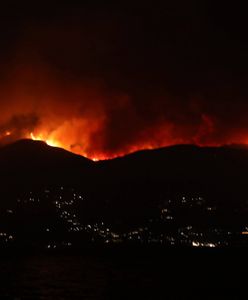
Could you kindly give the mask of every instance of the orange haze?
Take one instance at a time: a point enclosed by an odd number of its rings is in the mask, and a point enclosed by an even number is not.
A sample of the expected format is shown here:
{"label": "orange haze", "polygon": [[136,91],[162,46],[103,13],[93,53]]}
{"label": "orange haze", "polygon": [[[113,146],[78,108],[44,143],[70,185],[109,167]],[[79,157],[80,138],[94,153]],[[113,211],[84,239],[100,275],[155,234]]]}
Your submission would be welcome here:
{"label": "orange haze", "polygon": [[94,160],[102,160],[124,155],[142,149],[151,149],[174,144],[191,143],[202,145],[217,145],[229,143],[247,143],[248,131],[237,128],[225,130],[226,121],[219,118],[218,113],[208,111],[207,102],[193,99],[185,101],[176,99],[167,93],[154,91],[154,93],[140,96],[137,100],[133,94],[123,90],[115,90],[100,80],[88,80],[62,77],[50,68],[31,64],[20,64],[9,70],[6,78],[0,82],[1,113],[0,118],[0,144],[6,144],[22,138],[27,138],[46,141],[48,145],[61,147],[70,151],[87,157]]}

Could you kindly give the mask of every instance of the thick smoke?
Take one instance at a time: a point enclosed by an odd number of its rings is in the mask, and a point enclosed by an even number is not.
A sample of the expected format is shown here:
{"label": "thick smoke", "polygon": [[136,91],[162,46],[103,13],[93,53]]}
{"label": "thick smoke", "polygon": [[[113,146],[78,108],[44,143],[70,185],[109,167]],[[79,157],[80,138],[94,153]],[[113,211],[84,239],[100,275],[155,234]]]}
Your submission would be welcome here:
{"label": "thick smoke", "polygon": [[31,133],[37,137],[46,140],[54,140],[60,146],[77,153],[93,158],[108,158],[146,148],[154,148],[181,143],[192,143],[200,145],[218,145],[228,143],[238,143],[245,142],[248,129],[245,113],[247,106],[241,100],[239,105],[243,107],[243,113],[230,101],[225,103],[226,110],[212,100],[202,95],[188,97],[164,90],[147,92],[146,85],[141,91],[125,90],[113,88],[104,82],[74,78],[65,78],[51,67],[32,64],[19,69],[14,69],[8,79],[2,83],[1,96],[1,117],[0,128],[1,144],[14,141],[20,138],[30,138]]}
{"label": "thick smoke", "polygon": [[[200,145],[217,145],[234,142],[245,142],[246,128],[245,120],[235,120],[229,111],[225,112],[213,109],[213,105],[209,108],[209,102],[202,99],[185,99],[175,95],[163,92],[146,93],[146,87],[138,94],[129,94],[124,91],[111,90],[106,84],[81,80],[61,79],[60,75],[52,73],[52,69],[47,69],[32,65],[31,70],[23,69],[13,76],[9,82],[5,82],[2,91],[6,100],[2,100],[0,131],[1,143],[6,143],[21,138],[30,138],[31,133],[37,137],[46,140],[54,140],[60,146],[77,153],[93,158],[108,158],[146,148],[155,148],[178,143],[192,143]],[[232,111],[237,117],[239,112]],[[233,119],[234,123],[228,123]]]}
{"label": "thick smoke", "polygon": [[215,16],[207,20],[203,7],[191,1],[179,11],[171,4],[163,7],[147,8],[130,11],[118,7],[113,10],[97,10],[87,7],[83,10],[71,6],[69,11],[62,7],[57,16],[52,10],[44,16],[28,14],[17,20],[13,18],[11,34],[7,32],[0,58],[1,67],[0,78],[0,144],[5,143],[32,135],[38,138],[56,141],[57,145],[89,157],[107,158],[146,148],[152,148],[181,143],[193,143],[201,145],[218,145],[228,143],[242,143],[248,140],[247,98],[246,79],[241,73],[247,69],[242,42],[230,45],[230,36],[227,35],[221,22],[216,26],[211,26]]}
{"label": "thick smoke", "polygon": [[0,143],[3,144],[9,143],[14,141],[18,139],[20,139],[20,137],[25,137],[29,135],[31,130],[31,132],[35,130],[39,123],[39,118],[38,116],[34,114],[30,114],[24,115],[18,114],[20,115],[14,115],[6,122],[1,124],[0,129]]}

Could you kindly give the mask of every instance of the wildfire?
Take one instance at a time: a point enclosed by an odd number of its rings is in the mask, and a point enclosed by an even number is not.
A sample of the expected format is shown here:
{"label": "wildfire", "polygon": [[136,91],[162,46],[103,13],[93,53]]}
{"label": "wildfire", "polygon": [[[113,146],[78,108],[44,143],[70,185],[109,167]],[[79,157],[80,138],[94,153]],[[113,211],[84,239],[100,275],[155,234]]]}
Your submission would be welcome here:
{"label": "wildfire", "polygon": [[[77,127],[78,123],[63,123],[63,125],[58,127],[54,126],[46,127],[46,123],[32,130],[26,129],[22,131],[18,131],[18,128],[11,127],[0,132],[0,146],[23,138],[30,139],[36,141],[42,141],[52,147],[58,147],[95,161],[105,160],[123,156],[140,150],[154,149],[171,145],[193,143],[202,146],[218,146],[229,143],[224,140],[222,143],[206,142],[201,142],[197,139],[176,139],[170,135],[164,134],[164,130],[157,130],[156,135],[148,134],[141,139],[128,144],[123,143],[123,147],[118,148],[115,152],[104,148],[104,144],[99,143],[98,137],[99,137],[97,130],[90,131],[90,127],[88,123],[80,123],[81,127]],[[241,143],[248,144],[246,135],[241,135],[233,138],[232,143]]]}
{"label": "wildfire", "polygon": [[11,135],[11,132],[10,131],[6,131],[2,133],[0,133],[0,139],[3,139]]}
{"label": "wildfire", "polygon": [[99,156],[94,156],[92,157],[86,153],[82,150],[81,151],[79,150],[72,151],[71,147],[70,147],[66,144],[64,144],[59,141],[55,138],[48,134],[47,135],[42,133],[36,134],[35,135],[32,131],[27,137],[29,139],[31,139],[35,141],[42,141],[46,143],[48,145],[52,147],[59,147],[83,156],[88,158],[94,161],[97,161],[106,159],[108,158],[102,155],[98,157]]}
{"label": "wildfire", "polygon": [[35,141],[43,141],[48,145],[54,147],[62,147],[59,142],[54,139],[49,137],[44,137],[42,134],[34,135],[33,131],[32,133],[31,131],[29,139],[30,138]]}
{"label": "wildfire", "polygon": [[137,145],[133,147],[130,147],[127,151],[114,154],[110,155],[106,155],[103,153],[88,154],[87,152],[82,149],[79,148],[73,149],[67,144],[60,141],[52,136],[52,134],[48,134],[40,133],[36,134],[32,132],[25,137],[33,140],[36,141],[42,141],[44,142],[48,145],[52,147],[59,147],[88,158],[95,162],[97,161],[110,159],[125,155],[139,150],[148,149],[153,149],[157,147],[150,145],[152,144]]}
{"label": "wildfire", "polygon": [[[63,136],[64,139],[60,139],[53,134],[41,133],[36,133],[32,132],[25,138],[29,138],[35,141],[43,141],[48,145],[52,147],[59,147],[79,155],[83,156],[96,162],[102,160],[106,160],[111,159],[122,156],[142,150],[148,150],[155,149],[160,147],[172,145],[177,143],[167,143],[158,144],[150,142],[138,143],[135,145],[130,145],[128,148],[121,152],[116,153],[106,154],[102,152],[90,153],[86,151],[83,147],[72,147],[69,142],[67,142],[66,136]],[[220,146],[221,144],[214,143],[212,144],[205,144],[195,143],[201,146]],[[10,131],[6,131],[4,135],[9,137],[12,133]],[[247,140],[244,142],[242,139],[241,143],[248,144]],[[185,143],[180,141],[178,143]]]}

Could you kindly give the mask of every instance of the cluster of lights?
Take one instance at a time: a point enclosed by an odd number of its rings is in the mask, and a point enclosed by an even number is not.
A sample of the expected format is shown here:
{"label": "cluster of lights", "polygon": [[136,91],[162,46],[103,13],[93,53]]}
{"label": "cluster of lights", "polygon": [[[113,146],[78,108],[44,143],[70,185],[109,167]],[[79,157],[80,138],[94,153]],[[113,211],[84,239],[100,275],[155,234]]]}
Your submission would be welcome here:
{"label": "cluster of lights", "polygon": [[[118,243],[157,243],[167,245],[183,245],[191,247],[199,247],[207,248],[224,247],[232,244],[234,238],[241,238],[245,243],[248,235],[248,227],[244,227],[237,231],[228,230],[217,228],[210,228],[207,230],[201,230],[193,225],[185,225],[179,228],[176,222],[176,214],[174,214],[175,205],[181,205],[181,207],[196,205],[200,207],[203,211],[211,207],[211,211],[215,211],[215,207],[209,206],[207,202],[201,197],[189,197],[183,196],[173,200],[166,200],[164,207],[160,208],[159,215],[156,217],[148,220],[144,225],[122,233],[113,231],[111,227],[102,221],[95,223],[83,223],[77,213],[76,207],[79,201],[85,201],[85,196],[80,192],[62,186],[55,189],[44,188],[41,193],[29,192],[24,197],[20,197],[16,200],[23,205],[40,205],[43,198],[50,200],[54,204],[59,217],[65,222],[68,233],[77,233],[80,239],[80,232],[86,232],[92,242],[97,242],[109,244]],[[8,243],[12,241],[15,234],[9,234],[3,231],[0,235],[0,242]],[[15,209],[8,208],[3,212],[9,215],[14,215],[18,213],[18,205]],[[47,249],[53,249],[57,248],[59,244],[54,241],[47,244]],[[44,227],[47,234],[51,234],[54,228],[48,227],[45,223]],[[73,243],[70,241],[62,241],[63,247],[70,247]],[[170,225],[175,229],[170,231]]]}
{"label": "cluster of lights", "polygon": [[12,242],[14,238],[13,235],[5,232],[0,232],[0,243],[7,243]]}

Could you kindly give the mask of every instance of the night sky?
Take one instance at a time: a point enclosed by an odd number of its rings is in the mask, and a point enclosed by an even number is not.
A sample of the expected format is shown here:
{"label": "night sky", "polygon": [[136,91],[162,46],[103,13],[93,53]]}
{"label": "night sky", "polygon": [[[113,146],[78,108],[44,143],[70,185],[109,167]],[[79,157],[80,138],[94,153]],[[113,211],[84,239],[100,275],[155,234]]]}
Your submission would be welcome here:
{"label": "night sky", "polygon": [[34,2],[30,5],[23,3],[15,4],[11,3],[1,4],[0,17],[0,36],[1,40],[0,55],[0,140],[2,144],[21,138],[29,137],[31,133],[43,140],[56,140],[56,144],[74,152],[91,157],[105,158],[144,148],[151,148],[180,143],[195,143],[201,145],[216,145],[228,143],[248,143],[248,104],[247,79],[248,57],[247,20],[246,11],[240,1],[221,3],[214,1],[178,1],[168,1],[123,3],[119,2],[114,4],[92,1],[83,1],[79,4],[73,2],[52,4]]}

